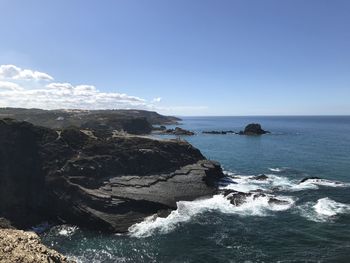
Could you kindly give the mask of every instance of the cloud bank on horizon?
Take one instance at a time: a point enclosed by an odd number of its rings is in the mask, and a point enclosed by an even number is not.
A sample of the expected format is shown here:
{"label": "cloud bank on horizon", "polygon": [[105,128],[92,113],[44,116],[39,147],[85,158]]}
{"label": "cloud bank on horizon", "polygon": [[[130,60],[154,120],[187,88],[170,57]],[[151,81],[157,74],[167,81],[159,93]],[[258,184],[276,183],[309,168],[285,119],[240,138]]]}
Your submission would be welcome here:
{"label": "cloud bank on horizon", "polygon": [[135,109],[158,110],[166,112],[170,111],[174,108],[159,107],[155,105],[161,101],[161,97],[156,97],[151,102],[136,96],[131,96],[123,93],[113,92],[102,92],[92,85],[75,85],[65,82],[55,82],[53,77],[46,73],[28,69],[23,69],[14,65],[0,65],[0,107],[42,108],[43,109]]}

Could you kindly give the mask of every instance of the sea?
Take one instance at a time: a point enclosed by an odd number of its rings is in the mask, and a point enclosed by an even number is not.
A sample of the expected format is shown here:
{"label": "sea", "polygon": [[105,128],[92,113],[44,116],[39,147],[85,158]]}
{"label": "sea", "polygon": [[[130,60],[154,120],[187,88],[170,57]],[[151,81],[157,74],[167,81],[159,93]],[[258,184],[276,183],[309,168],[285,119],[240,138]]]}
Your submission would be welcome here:
{"label": "sea", "polygon": [[[220,188],[247,192],[260,189],[269,194],[256,198],[249,198],[240,206],[234,206],[222,195],[218,194],[210,198],[177,202],[177,208],[166,218],[147,218],[142,222],[132,226],[127,234],[106,234],[84,230],[76,226],[66,225],[54,226],[41,234],[43,243],[79,262],[238,262],[350,262],[350,116],[251,116],[247,117],[184,117],[181,127],[196,132],[195,136],[184,136],[180,139],[188,141],[200,150],[207,159],[215,160],[221,163],[226,176],[220,183]],[[265,130],[270,130],[270,134],[259,136],[245,136],[234,134],[218,135],[201,133],[204,131],[221,130],[241,131],[248,123],[260,123]],[[268,203],[269,195],[286,202],[280,204]],[[255,180],[254,176],[263,174],[267,176],[267,180]],[[301,182],[305,177],[317,177],[321,179],[312,179]]]}

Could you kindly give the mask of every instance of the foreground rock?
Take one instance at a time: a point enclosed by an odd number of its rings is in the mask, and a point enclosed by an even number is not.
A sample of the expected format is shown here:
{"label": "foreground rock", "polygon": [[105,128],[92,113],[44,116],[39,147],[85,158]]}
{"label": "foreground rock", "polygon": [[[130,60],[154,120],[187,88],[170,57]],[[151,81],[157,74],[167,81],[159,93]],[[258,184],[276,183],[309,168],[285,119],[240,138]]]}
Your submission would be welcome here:
{"label": "foreground rock", "polygon": [[9,219],[14,226],[23,228],[47,220],[62,220],[66,223],[107,231],[125,232],[132,224],[142,221],[146,216],[176,208],[176,202],[182,200],[192,200],[199,197],[212,195],[217,191],[216,183],[223,175],[219,164],[206,160],[200,151],[186,142],[174,140],[161,141],[137,136],[119,136],[103,137],[93,136],[82,132],[77,128],[64,129],[59,133],[53,130],[7,119],[0,122],[0,215]]}
{"label": "foreground rock", "polygon": [[0,229],[0,263],[50,263],[48,262],[56,263],[72,263],[74,262],[69,260],[65,257],[54,250],[48,248],[42,244],[39,237],[33,232],[27,232],[19,230],[9,229]]}
{"label": "foreground rock", "polygon": [[239,134],[242,135],[260,135],[270,133],[269,131],[266,131],[262,129],[260,124],[252,123],[253,124],[249,124],[245,127],[244,131],[240,131]]}

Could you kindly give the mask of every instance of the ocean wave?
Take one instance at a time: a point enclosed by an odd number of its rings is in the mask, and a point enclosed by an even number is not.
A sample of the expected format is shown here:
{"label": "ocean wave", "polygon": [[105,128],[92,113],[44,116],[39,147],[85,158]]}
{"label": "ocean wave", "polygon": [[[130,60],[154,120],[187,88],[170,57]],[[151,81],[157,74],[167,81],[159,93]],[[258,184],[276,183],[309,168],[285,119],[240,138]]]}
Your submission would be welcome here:
{"label": "ocean wave", "polygon": [[326,198],[322,198],[317,200],[317,202],[308,202],[305,204],[299,207],[299,210],[302,216],[312,221],[319,222],[324,222],[331,221],[337,218],[338,215],[346,214],[350,214],[350,205],[338,202],[335,201],[327,197]]}
{"label": "ocean wave", "polygon": [[202,213],[212,211],[218,211],[227,214],[235,214],[243,216],[266,216],[272,213],[270,211],[281,211],[289,209],[295,202],[292,197],[282,196],[276,197],[280,200],[287,202],[283,204],[274,204],[269,202],[270,198],[269,196],[249,197],[245,200],[243,204],[239,206],[232,205],[229,200],[220,194],[214,196],[211,198],[192,201],[183,201],[177,202],[177,209],[171,212],[169,216],[165,218],[157,217],[156,215],[148,217],[142,222],[134,225],[129,228],[129,234],[133,237],[141,238],[150,236],[156,233],[165,234],[172,231],[182,223],[190,221],[195,216]]}
{"label": "ocean wave", "polygon": [[268,168],[269,170],[273,172],[278,172],[276,173],[284,171],[286,169],[284,168]]}
{"label": "ocean wave", "polygon": [[345,183],[337,181],[335,181],[324,179],[309,179],[305,181],[300,183],[299,185],[302,187],[307,187],[311,185],[316,186],[334,187],[349,187],[350,185],[349,183]]}
{"label": "ocean wave", "polygon": [[[196,216],[205,212],[216,211],[227,214],[236,214],[242,216],[266,216],[271,215],[275,212],[287,210],[291,208],[295,203],[297,197],[288,196],[277,193],[284,192],[292,192],[310,189],[317,189],[321,186],[330,187],[345,187],[345,183],[323,179],[307,179],[303,182],[283,176],[279,176],[274,174],[260,175],[239,175],[228,171],[224,171],[226,177],[221,180],[219,184],[219,189],[224,193],[228,191],[228,194],[219,194],[207,199],[202,199],[191,201],[181,201],[177,202],[177,209],[173,211],[165,218],[155,215],[148,217],[143,221],[137,224],[132,225],[129,229],[129,235],[136,237],[147,237],[153,235],[154,233],[165,234],[172,231],[181,224],[190,221]],[[325,213],[331,209],[335,209],[333,203],[328,203],[321,199],[317,204],[312,204],[311,210],[318,214]],[[230,190],[237,192],[246,193],[239,196],[239,205],[230,202]],[[315,216],[310,213],[310,204],[301,205],[299,209],[304,216],[312,218]],[[338,205],[336,212],[346,208]]]}
{"label": "ocean wave", "polygon": [[237,175],[233,173],[226,172],[227,179],[225,179],[219,184],[222,189],[229,189],[244,192],[257,191],[255,190],[274,191],[278,190],[281,191],[291,191],[314,190],[319,189],[320,186],[325,187],[350,187],[350,184],[338,181],[334,181],[325,179],[315,179],[311,178],[301,182],[300,180],[287,178],[288,177],[271,174],[264,175],[267,179],[259,180],[259,176],[245,175]]}

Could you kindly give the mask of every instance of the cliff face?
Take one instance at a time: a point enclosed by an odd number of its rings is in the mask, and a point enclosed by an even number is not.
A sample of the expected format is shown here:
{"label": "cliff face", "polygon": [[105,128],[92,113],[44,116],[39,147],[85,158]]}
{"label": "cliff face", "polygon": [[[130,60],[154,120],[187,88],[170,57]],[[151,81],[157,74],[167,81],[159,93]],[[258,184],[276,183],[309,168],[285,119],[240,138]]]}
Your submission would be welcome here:
{"label": "cliff face", "polygon": [[174,208],[178,200],[192,200],[199,197],[213,194],[216,190],[216,181],[223,175],[220,166],[216,163],[205,159],[200,151],[186,142],[176,141],[162,141],[136,136],[107,136],[100,137],[93,133],[85,133],[76,128],[64,129],[59,133],[50,129],[34,126],[28,123],[9,120],[0,120],[0,213],[17,226],[23,227],[48,218],[55,219],[60,218],[67,222],[91,228],[109,231],[125,232],[134,223],[142,221],[144,217]]}
{"label": "cliff face", "polygon": [[[37,127],[25,122],[13,122],[10,120],[0,120],[0,210],[3,215],[11,220],[16,219],[17,226],[22,226],[33,223],[40,218],[41,211],[44,206],[45,196],[45,176],[42,169],[42,165],[40,157],[40,145],[48,141],[54,140],[57,136],[55,132],[48,129]],[[28,213],[32,216],[27,217]]]}

